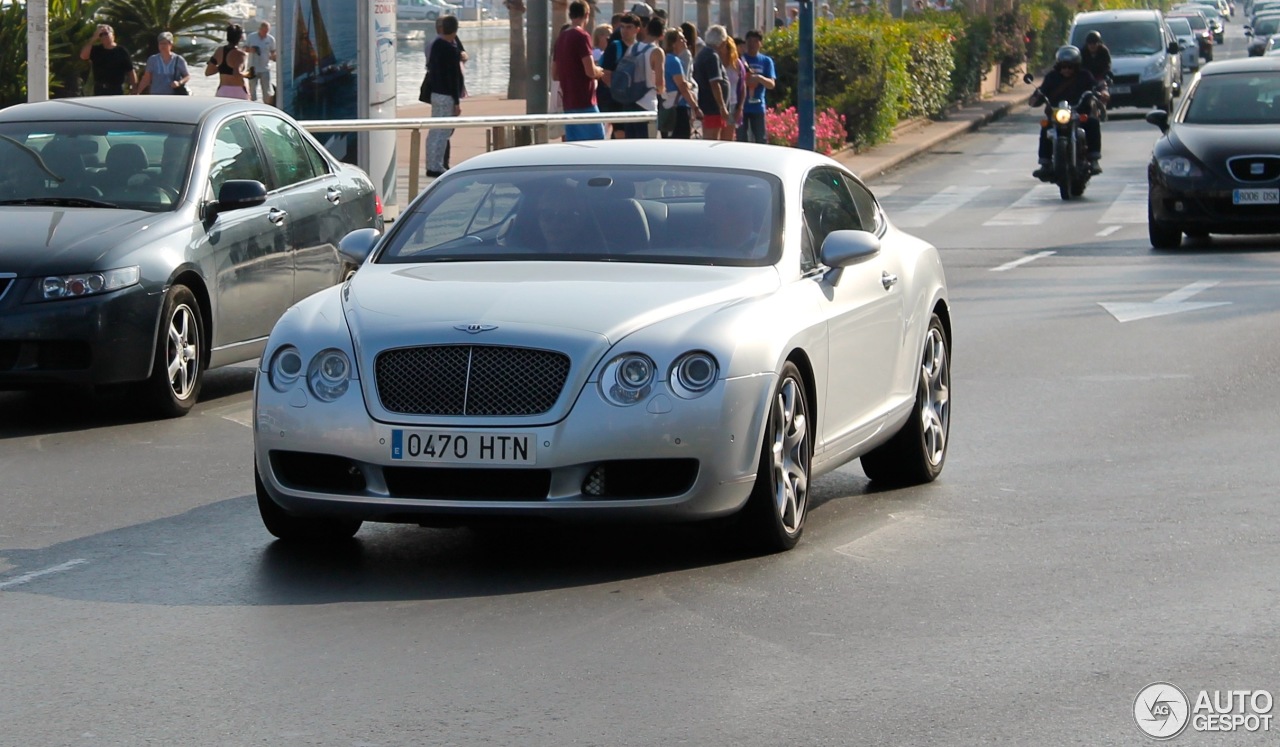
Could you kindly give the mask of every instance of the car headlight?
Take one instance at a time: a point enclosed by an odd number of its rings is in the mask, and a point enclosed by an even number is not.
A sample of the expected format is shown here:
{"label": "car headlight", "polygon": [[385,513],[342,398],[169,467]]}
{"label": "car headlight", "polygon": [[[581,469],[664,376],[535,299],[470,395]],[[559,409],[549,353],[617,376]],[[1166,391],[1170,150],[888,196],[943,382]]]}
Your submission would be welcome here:
{"label": "car headlight", "polygon": [[118,290],[138,283],[140,279],[140,266],[133,266],[98,272],[81,273],[70,275],[45,277],[42,282],[42,293],[45,300],[68,298],[75,298]]}
{"label": "car headlight", "polygon": [[294,386],[298,380],[303,370],[303,360],[298,350],[294,346],[286,345],[278,349],[272,357],[268,369],[268,380],[274,390],[283,393]]}
{"label": "car headlight", "polygon": [[1146,66],[1142,74],[1144,80],[1159,78],[1163,77],[1166,64],[1165,55],[1160,55]]}
{"label": "car headlight", "polygon": [[1054,110],[1053,115],[1054,120],[1059,124],[1064,125],[1070,121],[1071,117],[1071,110],[1067,108],[1058,108]]}
{"label": "car headlight", "polygon": [[1188,159],[1182,156],[1167,156],[1163,157],[1158,157],[1156,160],[1161,172],[1167,175],[1177,177],[1190,177],[1200,175],[1200,171],[1197,166]]}
{"label": "car headlight", "polygon": [[669,381],[672,391],[678,396],[687,399],[697,398],[709,391],[716,382],[718,371],[718,365],[714,357],[702,351],[694,351],[683,355],[672,365]]}
{"label": "car headlight", "polygon": [[628,406],[640,401],[651,392],[656,372],[656,366],[652,359],[645,355],[637,353],[626,353],[615,358],[606,365],[600,378],[600,388],[605,399],[615,405]]}
{"label": "car headlight", "polygon": [[321,351],[314,356],[309,366],[307,378],[310,391],[321,401],[332,402],[345,393],[349,387],[351,368],[349,359],[343,351],[331,348]]}

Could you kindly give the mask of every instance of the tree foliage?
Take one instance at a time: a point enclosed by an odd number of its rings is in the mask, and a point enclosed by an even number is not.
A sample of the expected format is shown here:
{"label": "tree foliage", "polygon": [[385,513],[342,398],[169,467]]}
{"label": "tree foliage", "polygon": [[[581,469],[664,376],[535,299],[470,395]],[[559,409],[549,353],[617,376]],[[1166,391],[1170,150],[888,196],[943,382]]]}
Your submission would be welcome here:
{"label": "tree foliage", "polygon": [[171,32],[175,38],[174,52],[182,56],[191,64],[197,64],[207,56],[214,44],[222,40],[230,17],[221,9],[222,0],[104,0],[99,16],[114,27],[117,42],[127,50],[136,65],[144,64],[147,58],[158,52],[157,37],[163,31]]}

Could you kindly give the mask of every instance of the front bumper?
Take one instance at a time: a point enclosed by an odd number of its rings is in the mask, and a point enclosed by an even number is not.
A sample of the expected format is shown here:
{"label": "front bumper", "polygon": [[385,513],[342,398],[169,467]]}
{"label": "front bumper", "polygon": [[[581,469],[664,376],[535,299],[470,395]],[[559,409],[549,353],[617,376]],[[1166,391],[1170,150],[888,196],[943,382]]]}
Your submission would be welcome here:
{"label": "front bumper", "polygon": [[[621,408],[604,401],[593,382],[583,389],[569,415],[557,423],[536,427],[451,427],[439,429],[468,434],[472,438],[502,434],[531,434],[536,448],[536,463],[524,466],[423,463],[392,459],[392,431],[422,430],[372,420],[355,381],[346,395],[331,403],[316,401],[302,385],[282,394],[260,372],[255,393],[255,458],[264,486],[273,500],[291,514],[353,517],[370,521],[426,523],[440,516],[539,516],[560,519],[628,519],[693,520],[730,514],[743,506],[755,482],[767,406],[777,378],[770,374],[723,380],[699,400],[682,400],[660,384],[645,402]],[[601,490],[597,480],[612,481],[610,488]]]}
{"label": "front bumper", "polygon": [[1165,102],[1166,87],[1163,80],[1128,82],[1117,81],[1110,89],[1111,98],[1109,104],[1109,108],[1127,107],[1148,107],[1163,106]]}
{"label": "front bumper", "polygon": [[144,380],[149,375],[154,355],[157,322],[163,295],[151,295],[139,284],[113,292],[81,298],[24,304],[36,280],[29,278],[17,278],[0,301],[0,389],[19,389],[48,384],[93,385]]}
{"label": "front bumper", "polygon": [[[1157,221],[1188,230],[1228,234],[1257,234],[1280,233],[1280,212],[1275,205],[1233,205],[1233,193],[1234,189],[1250,187],[1234,182],[1226,182],[1210,177],[1191,179],[1171,179],[1149,173],[1150,204],[1152,215]],[[1275,183],[1260,186],[1275,188]]]}

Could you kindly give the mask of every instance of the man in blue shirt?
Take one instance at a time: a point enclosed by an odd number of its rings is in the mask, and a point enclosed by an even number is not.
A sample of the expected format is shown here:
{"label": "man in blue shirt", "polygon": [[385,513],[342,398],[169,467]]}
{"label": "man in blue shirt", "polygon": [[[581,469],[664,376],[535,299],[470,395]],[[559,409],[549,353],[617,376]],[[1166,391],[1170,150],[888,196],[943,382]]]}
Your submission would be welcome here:
{"label": "man in blue shirt", "polygon": [[741,57],[751,73],[747,81],[748,96],[743,108],[743,122],[738,129],[737,140],[745,142],[768,143],[765,130],[766,90],[773,89],[776,84],[776,75],[774,61],[768,56],[761,53],[763,37],[760,31],[754,29],[746,33],[746,51]]}

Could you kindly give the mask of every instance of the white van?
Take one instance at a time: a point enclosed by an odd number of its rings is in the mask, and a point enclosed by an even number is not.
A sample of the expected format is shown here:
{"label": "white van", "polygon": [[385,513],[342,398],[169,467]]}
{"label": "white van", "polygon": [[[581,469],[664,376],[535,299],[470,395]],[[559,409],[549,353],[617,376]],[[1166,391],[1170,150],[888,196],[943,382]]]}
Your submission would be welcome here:
{"label": "white van", "polygon": [[1103,44],[1109,48],[1112,61],[1111,108],[1128,106],[1160,108],[1171,112],[1174,97],[1180,94],[1182,75],[1179,45],[1159,10],[1118,10],[1080,13],[1074,18],[1067,42],[1084,50],[1086,37],[1090,31],[1099,31]]}

